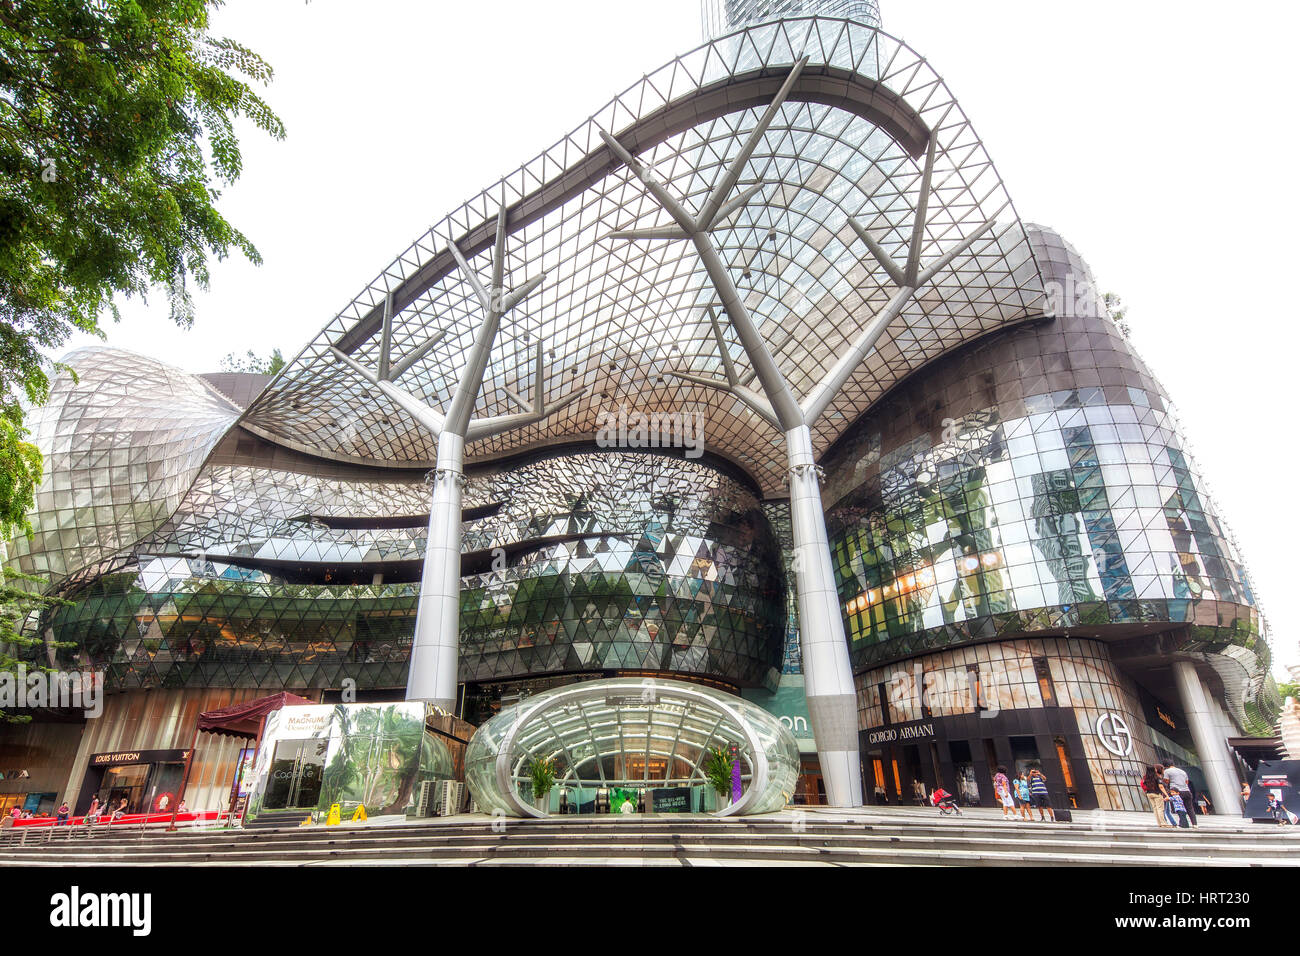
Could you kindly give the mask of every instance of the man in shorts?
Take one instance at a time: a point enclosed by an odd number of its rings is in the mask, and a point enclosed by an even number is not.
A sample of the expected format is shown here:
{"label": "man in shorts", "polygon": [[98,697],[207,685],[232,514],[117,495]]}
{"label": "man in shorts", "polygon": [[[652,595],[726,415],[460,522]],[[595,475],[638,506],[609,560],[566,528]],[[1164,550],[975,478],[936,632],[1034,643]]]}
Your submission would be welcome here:
{"label": "man in shorts", "polygon": [[1045,776],[1037,769],[1032,769],[1029,775],[1030,788],[1033,805],[1038,811],[1040,821],[1050,820],[1055,822],[1055,815],[1050,803],[1050,799]]}

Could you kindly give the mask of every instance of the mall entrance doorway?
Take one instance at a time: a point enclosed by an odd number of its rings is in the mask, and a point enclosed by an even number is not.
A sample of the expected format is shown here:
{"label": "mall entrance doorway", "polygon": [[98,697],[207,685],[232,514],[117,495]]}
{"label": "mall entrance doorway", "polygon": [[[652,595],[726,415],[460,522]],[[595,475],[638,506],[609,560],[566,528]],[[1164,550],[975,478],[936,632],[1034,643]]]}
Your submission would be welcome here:
{"label": "mall entrance doorway", "polygon": [[271,778],[267,786],[263,807],[267,810],[282,809],[315,809],[319,800],[329,739],[305,739],[301,740],[280,740],[276,744],[271,767]]}

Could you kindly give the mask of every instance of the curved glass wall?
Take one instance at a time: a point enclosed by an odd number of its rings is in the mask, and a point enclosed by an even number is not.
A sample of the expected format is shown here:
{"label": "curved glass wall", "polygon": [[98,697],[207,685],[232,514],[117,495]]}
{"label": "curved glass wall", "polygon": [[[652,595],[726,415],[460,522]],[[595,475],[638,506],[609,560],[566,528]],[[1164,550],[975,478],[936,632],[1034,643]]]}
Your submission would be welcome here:
{"label": "curved glass wall", "polygon": [[[663,670],[711,676],[742,685],[758,685],[781,666],[786,600],[778,547],[752,491],[702,463],[656,455],[608,452],[576,454],[483,471],[471,479],[470,507],[477,512],[463,527],[464,570],[481,569],[462,578],[462,681],[480,681],[584,671]],[[362,689],[404,686],[415,617],[424,529],[347,527],[356,509],[373,518],[381,484],[362,485],[354,496],[339,494],[346,482],[311,478],[285,484],[284,472],[244,468],[237,482],[202,480],[168,527],[124,557],[131,569],[98,578],[75,595],[76,604],[56,609],[48,623],[56,640],[74,642],[65,662],[106,669],[109,687],[237,686],[272,690],[335,687],[349,677]],[[370,567],[393,574],[409,567],[408,582],[371,583]],[[394,493],[388,500],[397,516],[411,513],[414,495]],[[279,487],[279,493],[255,494],[263,484]],[[321,520],[291,520],[295,513]]]}
{"label": "curved glass wall", "polygon": [[72,351],[60,361],[76,371],[55,375],[48,402],[32,411],[30,425],[45,458],[43,479],[36,493],[32,537],[17,536],[10,544],[10,559],[21,572],[49,577],[52,583],[104,565],[163,523],[179,506],[198,475],[206,457],[239,416],[238,408],[203,380],[151,358],[119,349],[89,348]]}
{"label": "curved glass wall", "polygon": [[1172,630],[1187,634],[1179,651],[1243,658],[1258,692],[1266,684],[1269,654],[1252,588],[1231,536],[1220,520],[1180,436],[1178,423],[1163,390],[1105,312],[1085,262],[1056,234],[1031,226],[1031,242],[1058,315],[1051,321],[1003,332],[943,360],[890,394],[822,460],[827,472],[828,529],[854,667],[862,668],[957,644],[1071,629],[1126,639]]}
{"label": "curved glass wall", "polygon": [[[741,769],[741,798],[718,811],[718,815],[771,812],[782,808],[793,794],[799,767],[799,751],[793,736],[777,718],[754,704],[709,687],[677,681],[623,678],[579,683],[543,692],[505,709],[477,730],[466,752],[466,781],[481,809],[516,816],[545,816],[558,802],[560,792],[572,792],[580,805],[596,791],[679,791],[707,787],[704,766],[710,748],[735,748]],[[556,786],[548,803],[540,808],[533,797],[530,770],[533,760],[552,761]]]}

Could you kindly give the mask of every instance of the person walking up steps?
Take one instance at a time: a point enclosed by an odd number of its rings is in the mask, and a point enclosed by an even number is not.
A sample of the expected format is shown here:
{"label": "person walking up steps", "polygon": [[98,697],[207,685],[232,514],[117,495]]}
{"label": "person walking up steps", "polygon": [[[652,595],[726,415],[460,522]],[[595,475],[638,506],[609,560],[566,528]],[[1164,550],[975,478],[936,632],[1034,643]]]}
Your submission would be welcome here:
{"label": "person walking up steps", "polygon": [[1170,764],[1164,769],[1164,782],[1171,791],[1176,791],[1185,807],[1190,824],[1193,828],[1198,826],[1193,802],[1188,774],[1176,765]]}
{"label": "person walking up steps", "polygon": [[1171,811],[1179,818],[1179,828],[1188,828],[1188,817],[1189,809],[1180,792],[1174,788],[1169,791],[1168,801]]}
{"label": "person walking up steps", "polygon": [[1168,822],[1165,812],[1165,799],[1160,781],[1157,776],[1155,767],[1148,765],[1145,774],[1140,782],[1140,786],[1147,798],[1159,827],[1164,828],[1172,828],[1172,824]]}

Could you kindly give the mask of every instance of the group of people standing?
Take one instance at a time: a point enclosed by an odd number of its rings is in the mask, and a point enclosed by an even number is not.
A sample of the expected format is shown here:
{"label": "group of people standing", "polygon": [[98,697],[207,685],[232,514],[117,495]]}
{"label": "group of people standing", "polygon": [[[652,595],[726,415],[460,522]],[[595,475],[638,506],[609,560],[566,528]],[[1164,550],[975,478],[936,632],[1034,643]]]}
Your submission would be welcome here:
{"label": "group of people standing", "polygon": [[1207,794],[1193,795],[1187,771],[1172,764],[1168,766],[1158,764],[1154,766],[1148,765],[1139,785],[1145,794],[1158,824],[1162,828],[1197,828],[1197,808],[1204,815],[1212,810]]}
{"label": "group of people standing", "polygon": [[1009,777],[1005,766],[998,766],[993,782],[995,794],[1002,807],[1004,820],[1020,817],[1028,821],[1034,820],[1032,813],[1036,808],[1039,821],[1056,820],[1051,803],[1045,775],[1037,768],[1022,772],[1014,777]]}

